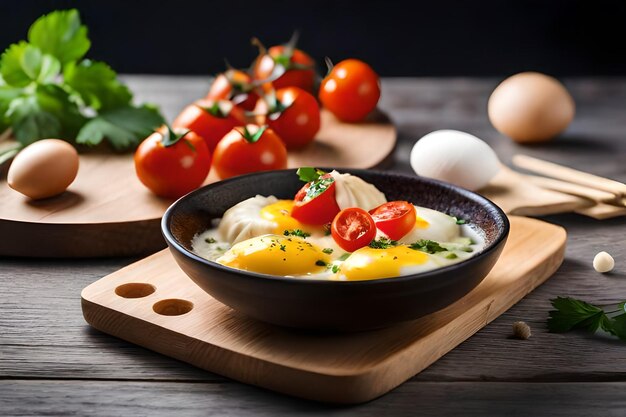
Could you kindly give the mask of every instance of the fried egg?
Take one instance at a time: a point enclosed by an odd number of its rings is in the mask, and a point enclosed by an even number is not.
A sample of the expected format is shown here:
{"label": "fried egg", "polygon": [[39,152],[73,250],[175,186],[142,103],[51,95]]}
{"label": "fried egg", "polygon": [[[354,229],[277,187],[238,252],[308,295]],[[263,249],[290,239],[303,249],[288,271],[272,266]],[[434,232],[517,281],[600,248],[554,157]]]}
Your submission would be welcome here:
{"label": "fried egg", "polygon": [[268,234],[245,240],[236,244],[222,256],[216,259],[218,263],[235,268],[259,273],[282,276],[301,276],[319,274],[327,271],[327,266],[331,257],[316,245],[302,238],[293,236],[289,237],[272,234]]}

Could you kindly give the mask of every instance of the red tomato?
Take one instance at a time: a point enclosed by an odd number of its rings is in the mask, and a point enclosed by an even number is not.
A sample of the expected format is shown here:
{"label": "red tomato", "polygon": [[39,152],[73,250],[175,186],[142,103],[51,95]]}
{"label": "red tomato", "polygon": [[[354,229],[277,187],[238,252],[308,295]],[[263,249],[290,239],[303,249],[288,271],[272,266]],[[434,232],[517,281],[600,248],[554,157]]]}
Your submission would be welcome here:
{"label": "red tomato", "polygon": [[329,110],[340,120],[348,122],[355,122],[363,120],[371,111],[375,109],[380,96],[380,88],[378,76],[369,65],[359,60],[353,59],[347,59],[334,66],[330,72],[322,82],[320,87],[319,98],[325,108]]}
{"label": "red tomato", "polygon": [[253,90],[254,86],[250,75],[243,71],[235,69],[230,69],[225,72],[217,76],[213,82],[205,99],[216,101],[221,100],[228,100],[232,102],[238,107],[246,111],[252,111],[254,108],[259,97]]}
{"label": "red tomato", "polygon": [[140,144],[135,153],[134,158],[136,173],[141,182],[156,195],[168,198],[177,198],[199,187],[205,180],[209,172],[211,164],[210,153],[203,139],[191,130],[182,136],[177,133],[161,129],[148,137]]}
{"label": "red tomato", "polygon": [[334,180],[330,174],[325,174],[315,181],[309,182],[302,187],[294,197],[294,205],[292,209],[291,216],[301,222],[306,224],[319,225],[330,223],[340,210],[335,199],[335,184]]}
{"label": "red tomato", "polygon": [[213,164],[218,176],[222,179],[253,172],[271,170],[284,169],[287,165],[287,152],[285,146],[279,137],[272,129],[250,124],[245,127],[238,127],[229,132],[218,144],[215,150]]}
{"label": "red tomato", "polygon": [[265,80],[273,78],[276,74],[283,73],[280,76],[272,81],[274,88],[278,89],[293,86],[301,88],[306,91],[313,92],[315,73],[314,68],[315,62],[310,56],[301,50],[296,48],[290,48],[284,45],[270,47],[267,52],[259,56],[254,65],[253,73],[256,80]]}
{"label": "red tomato", "polygon": [[336,243],[343,249],[349,252],[353,252],[360,248],[368,245],[376,237],[376,227],[374,221],[368,212],[360,208],[354,207],[341,210],[334,219],[331,226],[331,234]]}
{"label": "red tomato", "polygon": [[320,126],[320,113],[319,106],[316,99],[309,93],[297,87],[288,87],[278,90],[275,94],[275,104],[270,105],[271,99],[271,95],[263,100],[259,100],[256,107],[255,112],[262,115],[257,116],[278,134],[288,148],[299,148],[303,147],[312,141],[319,130]]}
{"label": "red tomato", "polygon": [[416,211],[414,206],[410,203],[406,201],[391,201],[383,204],[369,211],[376,225],[376,227],[386,234],[391,240],[399,240],[414,228],[416,221]]}
{"label": "red tomato", "polygon": [[244,124],[245,118],[243,111],[227,101],[198,100],[193,104],[186,107],[177,117],[172,124],[174,128],[182,128],[192,130],[202,137],[206,142],[210,152],[214,151],[217,144],[223,137],[235,127]]}

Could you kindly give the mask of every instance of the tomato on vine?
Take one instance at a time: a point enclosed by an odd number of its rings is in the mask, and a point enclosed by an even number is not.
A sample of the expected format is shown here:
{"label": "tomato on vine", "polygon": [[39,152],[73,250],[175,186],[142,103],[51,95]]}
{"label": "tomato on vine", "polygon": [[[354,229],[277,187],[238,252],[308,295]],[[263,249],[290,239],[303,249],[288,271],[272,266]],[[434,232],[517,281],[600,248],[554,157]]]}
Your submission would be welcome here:
{"label": "tomato on vine", "polygon": [[275,89],[283,88],[293,86],[298,87],[309,92],[313,92],[315,77],[315,62],[308,54],[301,50],[296,48],[298,34],[295,32],[290,41],[284,45],[271,46],[267,51],[258,40],[254,40],[261,51],[254,64],[253,71],[254,79],[260,81],[271,81]]}
{"label": "tomato on vine", "polygon": [[332,112],[339,119],[346,122],[357,122],[362,120],[376,108],[380,95],[379,77],[370,66],[362,61],[354,59],[347,59],[335,65],[321,83],[319,93],[319,98],[325,108]]}
{"label": "tomato on vine", "polygon": [[219,141],[232,129],[245,123],[245,116],[242,110],[226,100],[215,101],[209,100],[199,100],[194,103],[186,107],[177,117],[173,123],[173,128],[182,128],[192,130],[205,140],[210,151],[213,152]]}
{"label": "tomato on vine", "polygon": [[280,89],[276,92],[272,91],[259,101],[255,110],[258,122],[265,123],[277,133],[289,149],[303,147],[312,141],[320,128],[320,112],[318,103],[314,96],[298,87],[289,87]]}
{"label": "tomato on vine", "polygon": [[237,69],[231,68],[216,77],[213,82],[205,99],[214,101],[225,100],[229,100],[236,106],[245,111],[252,111],[254,108],[259,97],[255,91],[255,86],[251,76],[247,73]]}
{"label": "tomato on vine", "polygon": [[169,198],[177,198],[199,187],[205,181],[211,166],[211,158],[210,153],[204,140],[194,132],[189,130],[183,131],[179,129],[173,130],[167,126],[156,131],[142,142],[135,152],[134,159],[136,173],[140,181],[149,189],[158,196]]}
{"label": "tomato on vine", "polygon": [[279,136],[271,129],[266,126],[261,126],[249,124],[243,127],[237,127],[230,131],[218,144],[214,152],[213,166],[220,179],[229,178],[235,176],[258,171],[284,169],[287,165],[287,152],[285,146]]}

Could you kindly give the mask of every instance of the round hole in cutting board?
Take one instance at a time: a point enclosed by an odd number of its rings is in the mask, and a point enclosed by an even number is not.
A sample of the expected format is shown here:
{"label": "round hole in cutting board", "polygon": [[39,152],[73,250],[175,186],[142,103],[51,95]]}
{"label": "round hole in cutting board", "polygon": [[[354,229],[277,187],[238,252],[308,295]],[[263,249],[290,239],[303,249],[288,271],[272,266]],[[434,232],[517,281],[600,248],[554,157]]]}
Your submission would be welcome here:
{"label": "round hole in cutting board", "polygon": [[166,299],[158,302],[153,305],[153,310],[158,314],[169,316],[175,316],[182,315],[187,313],[193,309],[193,303],[185,300],[179,299]]}
{"label": "round hole in cutting board", "polygon": [[118,296],[125,298],[140,298],[145,297],[155,292],[156,289],[153,285],[145,283],[128,283],[116,287],[115,292]]}

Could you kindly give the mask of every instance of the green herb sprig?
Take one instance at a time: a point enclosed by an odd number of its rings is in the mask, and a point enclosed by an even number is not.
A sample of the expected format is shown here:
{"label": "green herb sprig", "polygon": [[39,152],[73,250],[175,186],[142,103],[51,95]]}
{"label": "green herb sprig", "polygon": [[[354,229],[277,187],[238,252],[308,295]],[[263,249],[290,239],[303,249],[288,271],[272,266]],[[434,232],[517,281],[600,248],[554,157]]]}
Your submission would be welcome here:
{"label": "green herb sprig", "polygon": [[293,236],[300,237],[304,239],[311,236],[311,234],[303,231],[304,230],[298,229],[295,229],[291,230],[284,230],[283,235],[286,236]]}
{"label": "green herb sprig", "polygon": [[118,78],[116,73],[106,63],[83,58],[91,47],[86,26],[82,24],[77,9],[52,12],[37,19],[28,30],[27,40],[9,45],[0,58],[0,132],[10,128],[15,139],[23,146],[44,138],[61,138],[79,144],[95,146],[105,139],[117,150],[125,150],[135,146],[165,121],[155,106],[146,104],[136,105],[132,103],[133,94]]}
{"label": "green herb sprig", "polygon": [[378,249],[387,249],[398,245],[398,242],[385,237],[380,237],[379,239],[375,239],[370,242],[368,246],[371,248]]}
{"label": "green herb sprig", "polygon": [[556,309],[549,312],[549,318],[547,324],[550,332],[559,333],[565,332],[576,329],[580,329],[591,333],[595,333],[600,329],[626,342],[626,317],[625,302],[609,306],[597,306],[584,301],[568,297],[558,297],[551,300],[552,306]]}

